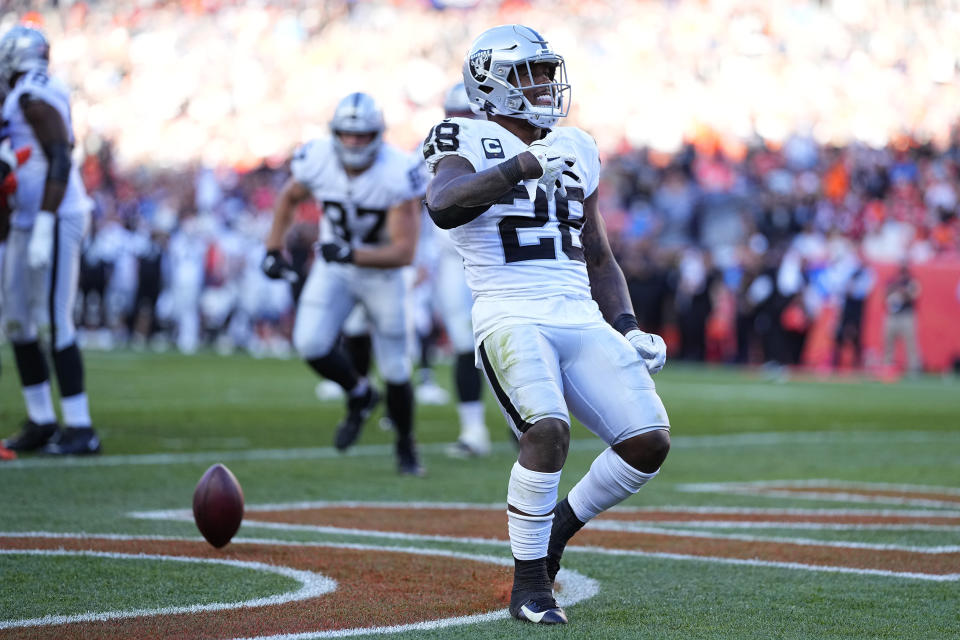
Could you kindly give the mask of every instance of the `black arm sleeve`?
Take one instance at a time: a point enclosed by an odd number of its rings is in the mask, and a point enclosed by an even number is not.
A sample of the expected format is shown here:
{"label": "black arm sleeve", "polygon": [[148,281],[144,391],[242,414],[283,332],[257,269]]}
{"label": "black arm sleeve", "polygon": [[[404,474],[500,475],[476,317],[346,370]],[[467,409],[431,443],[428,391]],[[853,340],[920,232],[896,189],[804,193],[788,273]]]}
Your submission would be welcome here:
{"label": "black arm sleeve", "polygon": [[42,147],[48,161],[48,172],[47,179],[59,182],[66,184],[68,182],[71,168],[70,148],[66,143],[60,142],[48,142]]}
{"label": "black arm sleeve", "polygon": [[427,209],[431,218],[439,228],[447,230],[461,226],[473,220],[489,209],[490,204],[473,207],[461,207],[457,205],[452,205],[446,208],[440,209],[433,209],[428,204]]}

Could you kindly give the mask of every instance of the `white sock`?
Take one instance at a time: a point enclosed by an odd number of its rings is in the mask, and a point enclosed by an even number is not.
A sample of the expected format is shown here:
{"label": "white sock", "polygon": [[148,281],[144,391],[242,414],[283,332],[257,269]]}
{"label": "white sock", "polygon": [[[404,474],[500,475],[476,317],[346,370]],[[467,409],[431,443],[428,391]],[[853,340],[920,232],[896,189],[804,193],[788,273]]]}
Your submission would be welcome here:
{"label": "white sock", "polygon": [[517,461],[511,471],[507,500],[508,504],[527,515],[522,515],[508,510],[508,528],[513,556],[519,560],[533,560],[546,557],[561,472],[537,472],[524,468]]}
{"label": "white sock", "polygon": [[473,402],[459,403],[458,410],[460,421],[460,440],[484,453],[488,452],[490,447],[490,436],[484,420],[484,406],[482,402]]}
{"label": "white sock", "polygon": [[461,428],[461,435],[471,432],[472,433],[481,430],[486,431],[484,404],[480,401],[472,401],[458,403],[458,411]]}
{"label": "white sock", "polygon": [[49,380],[38,384],[21,388],[25,402],[28,418],[34,423],[42,425],[56,422],[56,416],[52,400],[51,388]]}
{"label": "white sock", "polygon": [[621,502],[636,492],[651,479],[657,475],[658,471],[648,474],[631,467],[616,453],[611,448],[607,448],[595,459],[586,475],[572,488],[567,497],[569,503],[576,517],[583,522],[588,521],[600,513]]}
{"label": "white sock", "polygon": [[65,426],[75,428],[90,428],[92,423],[89,412],[87,393],[82,392],[73,396],[61,398],[61,406],[63,413],[63,417]]}

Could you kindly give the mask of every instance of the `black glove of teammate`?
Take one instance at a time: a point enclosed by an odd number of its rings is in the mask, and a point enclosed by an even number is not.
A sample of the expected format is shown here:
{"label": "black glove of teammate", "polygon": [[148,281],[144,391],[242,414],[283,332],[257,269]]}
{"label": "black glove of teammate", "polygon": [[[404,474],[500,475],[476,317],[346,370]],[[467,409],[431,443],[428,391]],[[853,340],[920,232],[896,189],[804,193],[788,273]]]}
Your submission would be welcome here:
{"label": "black glove of teammate", "polygon": [[298,280],[298,276],[296,272],[282,255],[280,250],[276,249],[272,250],[268,250],[261,264],[261,268],[265,275],[272,279],[284,279],[290,282],[294,282]]}
{"label": "black glove of teammate", "polygon": [[320,250],[322,257],[328,262],[353,263],[353,249],[348,245],[332,242],[322,244]]}

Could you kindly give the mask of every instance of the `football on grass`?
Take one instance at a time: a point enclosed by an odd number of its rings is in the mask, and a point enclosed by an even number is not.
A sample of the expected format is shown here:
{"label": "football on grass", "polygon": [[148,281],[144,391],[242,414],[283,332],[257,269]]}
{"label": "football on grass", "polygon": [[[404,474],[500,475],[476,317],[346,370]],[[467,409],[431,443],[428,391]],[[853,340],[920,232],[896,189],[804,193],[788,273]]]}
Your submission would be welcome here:
{"label": "football on grass", "polygon": [[244,498],[241,486],[231,471],[222,464],[218,463],[210,467],[201,478],[196,487],[193,498],[193,510],[195,522],[200,532],[209,543],[218,549],[228,544],[239,528],[242,520],[244,508]]}

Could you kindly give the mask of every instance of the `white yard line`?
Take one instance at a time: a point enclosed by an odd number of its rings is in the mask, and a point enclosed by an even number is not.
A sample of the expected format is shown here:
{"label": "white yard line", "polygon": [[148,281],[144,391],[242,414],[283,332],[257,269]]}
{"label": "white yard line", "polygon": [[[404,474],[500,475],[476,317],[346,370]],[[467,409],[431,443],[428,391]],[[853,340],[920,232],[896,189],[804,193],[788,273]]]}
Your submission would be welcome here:
{"label": "white yard line", "polygon": [[[357,445],[344,454],[331,447],[310,447],[283,449],[261,449],[214,451],[186,453],[162,453],[131,455],[105,455],[90,457],[45,458],[31,457],[0,463],[0,472],[24,469],[45,468],[136,466],[187,464],[239,461],[305,460],[393,455],[393,445]],[[944,443],[960,445],[960,438],[955,433],[935,431],[923,432],[877,432],[865,431],[825,432],[763,432],[705,436],[673,436],[672,445],[674,449],[733,447],[760,447],[828,443]],[[598,438],[582,438],[571,441],[571,450],[580,451],[602,450],[603,445]],[[440,454],[447,447],[447,443],[429,443],[420,446],[423,453]],[[509,442],[495,442],[492,450],[497,453],[509,453],[516,449]]]}

